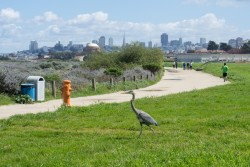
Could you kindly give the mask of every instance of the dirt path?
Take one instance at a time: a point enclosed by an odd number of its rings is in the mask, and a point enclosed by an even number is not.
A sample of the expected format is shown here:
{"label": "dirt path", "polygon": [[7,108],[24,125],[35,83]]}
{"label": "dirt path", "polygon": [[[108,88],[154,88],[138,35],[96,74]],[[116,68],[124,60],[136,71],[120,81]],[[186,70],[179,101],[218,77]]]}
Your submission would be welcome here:
{"label": "dirt path", "polygon": [[[230,82],[225,82],[220,78],[211,75],[203,72],[191,70],[187,70],[167,68],[165,73],[162,79],[156,84],[148,87],[135,90],[136,98],[151,97],[163,96],[165,95],[195,90],[221,85],[227,84]],[[0,106],[0,119],[8,118],[14,115],[20,114],[35,113],[44,112],[51,111],[49,112],[56,111],[62,104],[62,99],[56,99],[58,100],[53,100],[46,102],[31,104],[19,104]],[[131,99],[131,95],[123,94],[121,94],[121,91],[115,93],[84,97],[74,98],[71,99],[71,106],[87,106],[92,104],[96,104],[102,102],[106,103],[121,102],[129,101]]]}

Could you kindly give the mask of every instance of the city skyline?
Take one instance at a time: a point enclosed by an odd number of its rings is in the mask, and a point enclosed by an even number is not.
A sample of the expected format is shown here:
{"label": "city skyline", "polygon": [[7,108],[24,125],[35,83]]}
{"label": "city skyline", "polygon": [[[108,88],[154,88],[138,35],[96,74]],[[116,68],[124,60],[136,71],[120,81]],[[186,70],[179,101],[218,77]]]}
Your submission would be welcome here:
{"label": "city skyline", "polygon": [[247,22],[247,13],[250,0],[184,0],[170,1],[158,0],[145,2],[141,0],[135,1],[130,0],[126,1],[114,1],[109,0],[105,1],[96,0],[83,2],[79,0],[72,1],[66,0],[60,3],[46,0],[40,2],[24,0],[17,2],[13,0],[4,1],[0,0],[0,52],[13,52],[27,49],[31,41],[38,41],[39,47],[46,46],[53,46],[58,40],[65,44],[71,41],[85,45],[93,40],[98,40],[102,35],[107,38],[112,37],[114,45],[122,46],[124,33],[126,36],[126,43],[137,41],[148,43],[150,40],[154,44],[161,45],[161,40],[160,35],[167,32],[169,41],[181,38],[185,41],[191,41],[194,43],[199,43],[201,37],[206,38],[207,42],[210,40],[217,42],[227,42],[231,39],[239,37],[246,39],[250,39],[250,23]]}

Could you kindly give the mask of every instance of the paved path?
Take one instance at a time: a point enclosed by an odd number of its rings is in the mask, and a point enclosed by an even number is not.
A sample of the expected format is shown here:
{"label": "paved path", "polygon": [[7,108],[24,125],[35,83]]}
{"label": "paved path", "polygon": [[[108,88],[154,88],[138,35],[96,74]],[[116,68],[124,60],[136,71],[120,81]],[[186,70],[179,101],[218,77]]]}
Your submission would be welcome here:
{"label": "paved path", "polygon": [[[191,70],[187,70],[167,68],[165,73],[161,81],[154,85],[148,87],[135,90],[136,98],[150,97],[154,97],[177,93],[187,91],[191,91],[196,89],[202,89],[219,85],[224,85],[230,82],[223,82],[222,79],[203,72]],[[32,104],[19,104],[0,106],[0,119],[8,118],[14,115],[20,114],[35,113],[51,111],[50,112],[57,110],[57,108],[61,106],[62,100],[58,98],[57,100],[53,100],[45,102]],[[121,95],[122,91],[115,93],[84,97],[74,98],[71,99],[71,106],[87,106],[92,104],[96,104],[102,102],[106,103],[121,102],[129,101],[131,99],[131,95],[127,94],[122,94]]]}

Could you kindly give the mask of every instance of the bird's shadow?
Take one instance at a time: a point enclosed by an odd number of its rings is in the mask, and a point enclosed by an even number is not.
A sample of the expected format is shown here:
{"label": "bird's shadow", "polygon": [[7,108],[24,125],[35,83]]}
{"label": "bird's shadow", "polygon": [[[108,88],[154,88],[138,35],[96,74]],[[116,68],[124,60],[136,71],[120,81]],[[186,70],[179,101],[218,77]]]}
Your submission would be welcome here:
{"label": "bird's shadow", "polygon": [[119,140],[130,140],[135,138],[131,136],[132,137],[122,136],[116,136],[118,137],[114,137],[114,139]]}

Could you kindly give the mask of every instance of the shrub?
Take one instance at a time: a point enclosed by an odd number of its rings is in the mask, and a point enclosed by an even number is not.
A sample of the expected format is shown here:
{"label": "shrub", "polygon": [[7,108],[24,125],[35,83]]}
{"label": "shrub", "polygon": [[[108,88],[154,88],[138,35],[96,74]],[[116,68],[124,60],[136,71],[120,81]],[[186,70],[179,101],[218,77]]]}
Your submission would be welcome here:
{"label": "shrub", "polygon": [[111,75],[115,77],[117,77],[121,75],[122,75],[122,71],[116,68],[110,68],[106,70],[103,72],[107,75]]}
{"label": "shrub", "polygon": [[32,103],[32,100],[30,96],[28,95],[18,95],[18,97],[17,95],[15,99],[16,103],[22,104],[31,103]]}
{"label": "shrub", "polygon": [[122,62],[127,63],[140,64],[142,60],[143,56],[145,52],[145,48],[144,48],[140,46],[136,46],[133,45],[125,47],[125,49],[120,53],[119,58],[120,56],[119,60]]}
{"label": "shrub", "polygon": [[52,66],[52,64],[48,63],[44,63],[40,64],[40,66],[41,69],[51,68]]}
{"label": "shrub", "polygon": [[0,93],[5,93],[11,95],[17,94],[18,92],[19,87],[21,82],[23,81],[25,77],[20,74],[19,75],[13,72],[14,71],[7,70],[3,70],[5,71],[0,71],[0,84],[1,90],[0,88]]}
{"label": "shrub", "polygon": [[153,64],[145,64],[144,66],[143,64],[143,69],[148,70],[154,74],[162,69],[163,68],[159,65]]}

